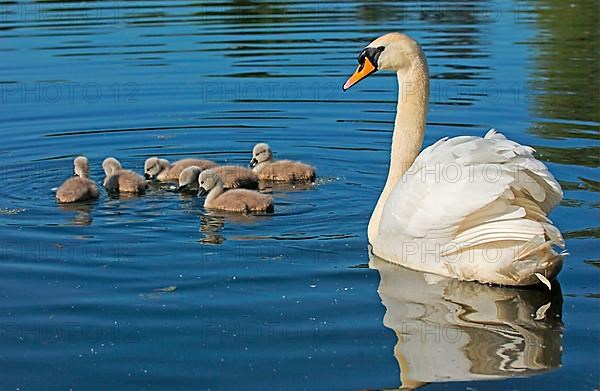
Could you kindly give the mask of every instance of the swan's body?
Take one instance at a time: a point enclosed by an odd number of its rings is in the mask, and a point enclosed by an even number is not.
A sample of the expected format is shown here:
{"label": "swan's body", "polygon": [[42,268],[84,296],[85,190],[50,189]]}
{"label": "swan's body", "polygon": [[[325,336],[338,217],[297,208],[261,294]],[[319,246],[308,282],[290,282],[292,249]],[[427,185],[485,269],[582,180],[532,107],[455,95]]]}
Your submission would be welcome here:
{"label": "swan's body", "polygon": [[466,136],[440,140],[419,154],[425,130],[429,88],[429,83],[426,59],[418,43],[406,35],[391,33],[378,38],[365,49],[359,58],[359,69],[345,84],[346,89],[378,69],[396,70],[400,87],[388,178],[369,222],[368,237],[374,254],[388,261],[414,269],[465,280],[511,285],[528,285],[555,277],[562,267],[562,256],[553,249],[553,245],[565,246],[560,231],[547,219],[547,214],[562,198],[562,189],[545,165],[533,157],[533,149],[509,140],[492,129],[484,137]]}
{"label": "swan's body", "polygon": [[223,166],[218,166],[211,169],[221,177],[225,189],[243,188],[250,189],[257,189],[259,178],[252,170],[244,167],[231,165],[227,165]]}
{"label": "swan's body", "polygon": [[307,164],[301,162],[286,160],[280,160],[274,161],[272,157],[272,151],[268,144],[264,143],[259,143],[254,146],[253,151],[253,156],[250,165],[261,180],[265,180],[283,182],[313,182],[316,176],[316,172],[315,168]]}
{"label": "swan's body", "polygon": [[151,157],[145,161],[144,170],[145,171],[144,175],[146,179],[156,179],[160,181],[177,181],[182,171],[187,168],[192,166],[196,166],[203,170],[215,167],[215,163],[209,160],[188,158],[179,160],[171,164],[168,160],[155,157]]}
{"label": "swan's body", "polygon": [[242,189],[235,189],[224,191],[222,180],[217,173],[210,169],[201,172],[199,178],[200,189],[202,193],[206,195],[204,206],[208,209],[218,209],[227,211],[244,213],[253,212],[272,212],[274,208],[273,197],[252,190]]}
{"label": "swan's body", "polygon": [[104,160],[102,165],[106,175],[103,185],[110,192],[119,192],[140,194],[144,192],[146,188],[146,182],[143,177],[132,171],[128,170],[122,169],[121,164],[115,158],[109,157]]}
{"label": "swan's body", "polygon": [[74,172],[76,176],[68,179],[57,189],[56,196],[57,200],[62,203],[69,203],[94,199],[98,198],[99,194],[96,184],[91,180],[89,178],[89,168],[88,159],[83,156],[79,156],[74,161]]}
{"label": "swan's body", "polygon": [[[244,188],[249,189],[258,189],[258,177],[250,169],[238,166],[227,165],[225,166],[218,166],[211,169],[213,171],[218,174],[222,181],[224,189]],[[180,174],[178,179],[179,189],[185,188],[196,189],[199,187],[199,175],[203,170],[196,166],[191,166],[183,170]]]}

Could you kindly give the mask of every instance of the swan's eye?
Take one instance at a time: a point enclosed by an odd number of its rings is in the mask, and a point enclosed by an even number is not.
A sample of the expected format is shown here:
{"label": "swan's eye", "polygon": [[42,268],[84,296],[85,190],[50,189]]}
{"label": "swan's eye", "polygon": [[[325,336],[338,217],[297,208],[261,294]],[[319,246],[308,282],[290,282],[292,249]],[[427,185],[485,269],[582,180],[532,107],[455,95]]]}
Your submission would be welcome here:
{"label": "swan's eye", "polygon": [[358,63],[362,65],[363,65],[367,54],[366,49],[362,49],[364,50],[359,54],[358,59]]}
{"label": "swan's eye", "polygon": [[199,182],[202,184],[204,184],[204,181]]}
{"label": "swan's eye", "polygon": [[373,66],[377,67],[379,56],[384,49],[385,51],[385,46],[380,46],[376,48],[372,47],[368,47],[363,50],[360,54],[358,58],[359,66],[358,72],[362,71],[365,63],[365,59],[369,59],[369,61]]}

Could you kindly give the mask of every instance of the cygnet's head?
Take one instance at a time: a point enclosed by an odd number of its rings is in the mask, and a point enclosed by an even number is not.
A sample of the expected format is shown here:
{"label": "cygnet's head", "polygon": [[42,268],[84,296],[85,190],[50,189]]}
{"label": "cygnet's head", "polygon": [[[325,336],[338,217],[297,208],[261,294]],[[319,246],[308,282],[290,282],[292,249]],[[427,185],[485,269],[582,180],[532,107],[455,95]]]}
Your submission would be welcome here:
{"label": "cygnet's head", "polygon": [[201,172],[198,179],[200,190],[200,195],[205,195],[209,193],[212,189],[219,185],[223,186],[222,185],[222,181],[219,175],[214,171],[210,169]]}
{"label": "cygnet's head", "polygon": [[198,187],[199,183],[199,176],[201,172],[200,168],[196,166],[191,166],[184,169],[180,174],[178,180],[179,186],[179,190],[183,190],[189,188],[194,188]]}
{"label": "cygnet's head", "polygon": [[261,163],[269,161],[272,159],[272,153],[271,149],[268,144],[264,143],[260,143],[255,145],[252,152],[253,156],[249,166],[252,168],[256,166]]}
{"label": "cygnet's head", "polygon": [[118,160],[112,157],[108,157],[104,161],[103,160],[102,167],[106,175],[107,176],[116,174],[122,168],[121,165]]}
{"label": "cygnet's head", "polygon": [[88,159],[84,156],[80,156],[75,159],[74,160],[73,165],[74,163],[74,174],[82,178],[88,178],[89,176],[89,166]]}
{"label": "cygnet's head", "polygon": [[156,177],[159,173],[169,167],[169,161],[165,159],[160,159],[157,157],[151,157],[146,160],[144,166],[144,175],[146,179],[152,179]]}
{"label": "cygnet's head", "polygon": [[396,72],[409,71],[416,62],[426,65],[425,57],[419,44],[412,38],[404,34],[393,32],[384,35],[376,39],[361,51],[358,57],[358,67],[354,74],[344,83],[343,90],[345,91],[363,79],[379,70],[387,70]]}

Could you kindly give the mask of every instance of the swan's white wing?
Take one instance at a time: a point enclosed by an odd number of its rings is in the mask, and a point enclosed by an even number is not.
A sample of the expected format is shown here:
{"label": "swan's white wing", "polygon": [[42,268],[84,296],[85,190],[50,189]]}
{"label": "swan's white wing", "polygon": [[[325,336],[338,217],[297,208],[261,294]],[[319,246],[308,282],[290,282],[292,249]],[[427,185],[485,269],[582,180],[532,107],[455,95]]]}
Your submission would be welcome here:
{"label": "swan's white wing", "polygon": [[[483,137],[464,136],[440,140],[423,151],[390,194],[384,206],[378,235],[374,248],[383,258],[406,258],[406,248],[398,248],[408,242],[418,246],[419,252],[436,253],[443,257],[454,255],[460,257],[469,252],[481,251],[482,246],[501,244],[502,248],[511,248],[512,254],[504,253],[504,260],[496,265],[494,273],[514,273],[511,262],[524,259],[532,253],[545,251],[544,259],[556,254],[543,247],[547,242],[564,245],[560,233],[545,216],[562,198],[562,189],[545,165],[533,157],[533,149],[508,140],[502,135],[492,130]],[[461,266],[449,264],[447,259],[425,260],[421,253],[421,260],[408,260],[409,266],[437,273],[461,278],[476,279],[483,273],[483,265],[472,265],[466,270]],[[540,260],[538,255],[535,262],[532,268],[539,267]],[[426,265],[410,265],[419,262]]]}

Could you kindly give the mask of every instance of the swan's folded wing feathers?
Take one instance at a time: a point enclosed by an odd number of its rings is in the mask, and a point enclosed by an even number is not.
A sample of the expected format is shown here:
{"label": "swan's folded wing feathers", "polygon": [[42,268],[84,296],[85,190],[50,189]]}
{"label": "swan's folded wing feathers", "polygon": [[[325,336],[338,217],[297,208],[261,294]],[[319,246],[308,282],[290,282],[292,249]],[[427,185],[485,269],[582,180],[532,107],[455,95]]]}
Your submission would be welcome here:
{"label": "swan's folded wing feathers", "polygon": [[532,194],[540,204],[546,214],[557,205],[563,199],[563,192],[560,185],[544,164],[532,157],[526,158],[520,157],[512,161],[511,164],[519,171],[527,174],[528,178],[526,180],[527,184],[533,182],[538,184],[543,190],[544,195],[543,199],[539,193],[536,195]]}
{"label": "swan's folded wing feathers", "polygon": [[[501,241],[505,243],[537,241],[544,243],[547,236],[553,244],[563,245],[559,230],[550,225],[545,215],[562,197],[560,186],[544,165],[532,156],[533,149],[508,140],[499,133],[490,130],[485,138],[466,136],[440,140],[426,149],[418,156],[413,165],[392,191],[385,205],[380,225],[381,245],[392,238],[403,239],[425,238],[452,244],[459,249],[479,246],[486,243]],[[449,180],[443,174],[444,168],[450,166],[460,167],[460,174]],[[496,176],[489,177],[489,168],[496,169]]]}
{"label": "swan's folded wing feathers", "polygon": [[[497,181],[488,181],[474,182],[469,174],[472,173],[474,178],[482,177],[483,166],[466,167],[460,164],[461,173],[452,181],[443,180],[443,172],[435,171],[440,169],[436,157],[433,153],[429,160],[416,170],[411,170],[411,174],[406,176],[394,189],[390,195],[383,211],[380,231],[385,232],[392,230],[399,230],[409,237],[424,237],[444,239],[450,240],[452,235],[466,216],[495,200],[505,191],[512,179],[511,175],[501,175]],[[455,200],[462,200],[458,204]]]}
{"label": "swan's folded wing feathers", "polygon": [[459,234],[450,242],[452,244],[447,248],[457,248],[477,246],[484,244],[501,241],[529,241],[531,237],[544,235],[544,229],[539,223],[526,219],[511,219],[509,220],[488,222],[472,228]]}

